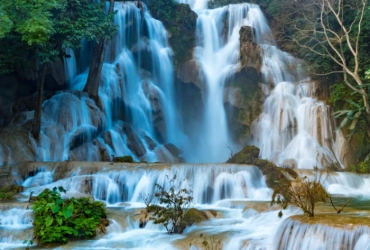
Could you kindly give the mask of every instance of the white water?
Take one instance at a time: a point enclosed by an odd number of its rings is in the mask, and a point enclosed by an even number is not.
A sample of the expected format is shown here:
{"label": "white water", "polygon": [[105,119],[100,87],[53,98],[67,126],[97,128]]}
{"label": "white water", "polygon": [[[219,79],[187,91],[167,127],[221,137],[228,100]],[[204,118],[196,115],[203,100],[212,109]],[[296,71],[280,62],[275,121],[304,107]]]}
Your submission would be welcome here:
{"label": "white water", "polygon": [[[101,200],[107,204],[111,223],[105,235],[99,235],[94,240],[71,242],[63,247],[75,249],[196,249],[194,245],[190,248],[189,243],[195,244],[198,248],[203,246],[198,245],[201,233],[211,242],[213,236],[220,235],[224,237],[222,241],[222,249],[230,250],[241,249],[331,249],[326,247],[329,243],[333,245],[332,249],[341,249],[337,247],[342,241],[349,242],[350,247],[343,249],[367,249],[370,243],[368,235],[370,228],[366,227],[345,230],[319,225],[309,226],[287,219],[290,215],[303,214],[299,209],[291,208],[284,210],[283,218],[278,217],[279,207],[270,206],[271,189],[267,188],[264,177],[256,167],[243,165],[221,164],[177,164],[179,165],[122,166],[111,169],[107,167],[101,171],[91,174],[83,174],[80,167],[66,173],[63,179],[50,183],[50,179],[39,177],[46,176],[54,176],[53,171],[49,171],[45,168],[24,180],[23,185],[27,183],[35,183],[23,193],[28,198],[31,192],[36,195],[46,188],[50,189],[56,186],[63,186],[67,191],[64,197],[73,197],[91,196],[96,200]],[[213,215],[207,220],[187,228],[182,235],[168,235],[164,227],[160,225],[155,225],[151,222],[147,223],[144,228],[140,228],[139,221],[141,210],[146,207],[140,195],[153,194],[156,182],[168,190],[169,184],[168,179],[176,175],[176,179],[173,183],[176,189],[186,188],[191,189],[194,200],[194,207],[204,211],[213,211]],[[31,235],[30,229],[32,221],[30,210],[14,208],[0,212],[0,218],[6,230],[0,231],[0,244],[6,244],[4,248],[13,248],[20,247],[25,235]],[[325,187],[330,190],[336,184],[342,185],[344,189],[338,189],[335,195],[355,196],[369,188],[365,184],[369,182],[369,176],[360,176],[348,173],[334,173],[325,181]],[[358,189],[357,193],[341,193],[347,188]],[[292,232],[293,237],[288,237],[291,225],[294,225]],[[181,240],[187,239],[186,243],[181,246]]]}
{"label": "white water", "polygon": [[[267,187],[263,176],[257,167],[248,166],[228,165],[176,165],[162,170],[156,169],[140,169],[105,171],[99,172],[93,175],[75,175],[69,178],[64,179],[51,183],[47,181],[38,185],[30,188],[26,191],[27,197],[32,191],[35,196],[46,188],[52,189],[55,186],[63,186],[67,191],[67,196],[71,193],[75,195],[82,195],[91,194],[95,199],[104,201],[111,205],[117,204],[121,202],[143,203],[142,195],[151,195],[155,190],[155,184],[157,183],[165,188],[169,188],[169,179],[176,175],[176,179],[173,183],[177,189],[185,188],[192,190],[193,202],[196,204],[212,204],[221,200],[227,199],[252,200],[269,200],[271,195],[271,190]],[[24,181],[23,185],[28,182],[35,177],[30,177]],[[48,171],[43,174],[47,175]]]}
{"label": "white water", "polygon": [[[117,34],[109,45],[102,73],[99,95],[102,107],[97,106],[87,95],[77,92],[67,92],[56,94],[49,100],[43,103],[43,117],[40,143],[37,148],[37,159],[44,161],[58,161],[71,159],[88,161],[111,160],[114,156],[132,155],[135,161],[144,160],[150,162],[162,161],[169,162],[176,161],[166,148],[159,144],[164,143],[173,143],[180,146],[184,137],[179,129],[175,115],[176,111],[173,90],[173,79],[172,52],[167,43],[167,33],[161,22],[152,18],[146,8],[140,10],[134,2],[115,3],[115,23],[120,26]],[[84,46],[80,52],[82,59],[78,63],[71,49],[66,51],[72,57],[65,59],[66,77],[71,90],[83,90],[87,77],[86,67],[77,74],[77,65],[87,65],[91,51],[88,43],[84,42]]]}
{"label": "white water", "polygon": [[[316,166],[320,167],[335,163],[342,166],[342,152],[345,140],[340,132],[334,132],[331,121],[332,117],[328,107],[323,103],[310,96],[312,85],[300,66],[301,62],[290,55],[278,49],[266,19],[258,6],[254,4],[240,4],[230,5],[211,10],[206,9],[208,0],[182,0],[178,2],[187,3],[198,13],[197,32],[197,45],[194,56],[201,65],[205,78],[205,117],[199,132],[201,140],[190,154],[198,161],[203,158],[195,155],[199,152],[206,159],[216,161],[225,161],[228,155],[227,147],[237,148],[229,139],[229,133],[225,119],[225,111],[223,105],[224,82],[226,77],[233,74],[239,66],[239,31],[242,26],[250,26],[256,29],[254,40],[260,45],[262,60],[262,74],[265,82],[271,85],[273,89],[264,103],[263,112],[252,126],[251,143],[261,149],[260,156],[285,167],[287,161],[294,162],[294,167],[308,169]],[[225,24],[224,19],[227,15],[229,24],[227,38],[223,40]]]}
{"label": "white water", "polygon": [[368,250],[370,242],[369,240],[370,228],[365,226],[358,226],[351,230],[336,228],[318,224],[310,225],[304,224],[287,218],[280,226],[274,239],[274,249],[280,250],[294,250],[298,249],[303,250],[309,250],[313,249],[318,250],[359,249]]}

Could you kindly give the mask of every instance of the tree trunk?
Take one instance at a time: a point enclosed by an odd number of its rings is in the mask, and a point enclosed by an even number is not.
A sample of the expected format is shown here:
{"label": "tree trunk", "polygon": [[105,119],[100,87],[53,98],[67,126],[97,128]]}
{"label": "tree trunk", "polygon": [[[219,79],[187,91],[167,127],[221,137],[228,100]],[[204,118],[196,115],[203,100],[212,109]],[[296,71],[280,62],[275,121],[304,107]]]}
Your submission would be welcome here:
{"label": "tree trunk", "polygon": [[[96,100],[98,96],[98,93],[101,73],[107,46],[108,42],[108,39],[104,38],[106,39],[101,39],[100,42],[95,43],[93,54],[90,65],[88,77],[84,90],[86,92],[90,95],[89,96]],[[110,3],[108,13],[112,13],[114,8],[114,0],[110,0]]]}
{"label": "tree trunk", "polygon": [[41,69],[38,73],[37,82],[38,82],[38,86],[36,100],[36,105],[35,109],[33,122],[32,127],[32,132],[31,130],[33,137],[37,140],[39,140],[39,137],[41,125],[42,102],[43,96],[43,92],[44,84],[46,69],[46,64],[40,67],[42,68]]}

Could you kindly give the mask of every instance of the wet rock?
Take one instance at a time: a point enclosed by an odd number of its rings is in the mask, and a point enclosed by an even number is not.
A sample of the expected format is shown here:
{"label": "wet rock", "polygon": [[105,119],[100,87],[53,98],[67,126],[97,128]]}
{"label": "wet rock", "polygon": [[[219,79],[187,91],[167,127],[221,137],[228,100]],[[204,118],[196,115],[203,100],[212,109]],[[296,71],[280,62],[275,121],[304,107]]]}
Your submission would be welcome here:
{"label": "wet rock", "polygon": [[157,145],[157,144],[153,139],[148,136],[145,135],[144,137],[144,141],[145,139],[147,146],[148,144],[148,148],[151,150],[155,150],[154,149]]}
{"label": "wet rock", "polygon": [[178,147],[171,143],[166,144],[164,145],[169,152],[174,156],[179,156],[182,152]]}
{"label": "wet rock", "polygon": [[70,151],[69,156],[69,160],[72,161],[99,161],[100,159],[100,157],[99,148],[91,142],[87,142],[89,143],[85,143],[78,147],[77,147]]}
{"label": "wet rock", "polygon": [[204,76],[200,67],[199,63],[194,59],[187,61],[180,65],[178,70],[177,72],[177,76],[182,82],[187,83],[192,83],[196,85],[199,89],[203,89],[203,85],[202,83],[204,80]]}
{"label": "wet rock", "polygon": [[125,134],[126,134],[127,138],[127,145],[130,150],[138,157],[144,156],[146,154],[146,150],[142,142],[134,129],[128,124],[123,124],[122,129]]}
{"label": "wet rock", "polygon": [[193,208],[191,208],[185,213],[184,218],[183,220],[187,223],[191,224],[196,222],[200,222],[209,219],[206,212]]}
{"label": "wet rock", "polygon": [[285,159],[281,165],[281,166],[285,168],[289,168],[293,169],[297,167],[297,161],[294,159]]}
{"label": "wet rock", "polygon": [[0,146],[0,165],[3,163],[8,163],[24,161],[30,161],[35,160],[35,154],[32,143],[27,130],[23,128],[18,126],[8,127],[4,129],[0,130],[0,139],[1,137]]}
{"label": "wet rock", "polygon": [[80,146],[85,143],[90,142],[96,137],[98,133],[97,128],[89,125],[81,127],[79,127],[70,137],[69,146],[70,150],[72,150]]}
{"label": "wet rock", "polygon": [[255,29],[249,26],[242,26],[239,32],[240,36],[240,62],[242,67],[250,67],[254,68],[259,72],[261,71],[262,63],[262,58],[260,54],[261,53],[259,45],[254,41],[254,39]]}
{"label": "wet rock", "polygon": [[228,163],[247,164],[254,164],[255,159],[258,159],[259,155],[260,149],[254,146],[245,146],[241,151],[232,156],[227,162]]}

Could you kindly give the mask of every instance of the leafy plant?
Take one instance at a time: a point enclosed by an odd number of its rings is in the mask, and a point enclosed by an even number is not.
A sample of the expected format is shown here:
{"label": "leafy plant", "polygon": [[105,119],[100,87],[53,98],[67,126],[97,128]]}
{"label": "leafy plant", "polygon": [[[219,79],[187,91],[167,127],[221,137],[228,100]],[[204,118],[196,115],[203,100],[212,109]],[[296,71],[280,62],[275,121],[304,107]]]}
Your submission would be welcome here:
{"label": "leafy plant", "polygon": [[13,185],[9,185],[11,186],[7,186],[0,188],[0,201],[5,201],[12,200],[14,199],[14,195],[18,194],[22,189],[22,187],[21,186]]}
{"label": "leafy plant", "polygon": [[33,244],[33,240],[25,240],[24,239],[23,244],[27,244],[26,250],[28,250],[30,246],[34,245]]}
{"label": "leafy plant", "polygon": [[109,223],[106,219],[105,204],[101,202],[91,201],[90,198],[79,198],[63,199],[61,196],[61,192],[67,192],[61,187],[55,187],[51,190],[47,189],[40,193],[32,207],[35,215],[34,230],[36,239],[41,243],[66,243],[71,238],[88,238],[96,235],[96,229],[99,228],[101,232],[105,232],[105,228]]}
{"label": "leafy plant", "polygon": [[153,195],[158,199],[160,205],[156,204],[150,204],[153,197],[148,197],[144,199],[146,206],[147,213],[151,213],[150,219],[154,221],[155,224],[163,224],[165,227],[168,233],[172,234],[173,233],[181,234],[187,226],[193,225],[194,221],[185,219],[185,216],[189,209],[193,198],[190,191],[186,189],[175,190],[174,182],[176,178],[176,174],[171,180],[169,180],[171,186],[167,192],[162,186],[157,183],[155,186],[157,188],[157,192]]}

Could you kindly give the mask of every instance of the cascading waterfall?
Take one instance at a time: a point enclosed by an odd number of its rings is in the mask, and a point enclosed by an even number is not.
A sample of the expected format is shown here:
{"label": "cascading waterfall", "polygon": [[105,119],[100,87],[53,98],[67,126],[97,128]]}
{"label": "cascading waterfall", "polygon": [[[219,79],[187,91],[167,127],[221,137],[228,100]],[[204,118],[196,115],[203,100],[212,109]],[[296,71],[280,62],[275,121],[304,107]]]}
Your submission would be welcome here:
{"label": "cascading waterfall", "polygon": [[[225,148],[229,145],[234,146],[229,140],[228,131],[225,121],[225,111],[223,107],[223,88],[225,77],[234,73],[238,67],[239,33],[241,26],[249,26],[255,29],[254,40],[259,46],[261,52],[262,62],[261,72],[265,83],[274,87],[264,104],[262,113],[252,126],[251,143],[260,148],[260,157],[271,160],[282,166],[289,162],[291,166],[308,169],[316,166],[320,167],[332,164],[338,164],[342,166],[342,152],[345,146],[345,140],[340,132],[333,129],[330,108],[310,95],[312,84],[300,66],[301,62],[290,55],[278,49],[266,19],[258,6],[254,4],[234,4],[211,10],[207,10],[207,0],[180,0],[181,3],[187,3],[198,13],[197,36],[197,46],[194,57],[200,62],[206,79],[205,102],[205,116],[204,125],[199,132],[202,141],[211,142],[207,144],[199,144],[202,149],[196,149],[204,156],[216,160],[227,160]],[[224,35],[225,15],[228,19],[227,39],[223,40]],[[210,152],[216,152],[218,157],[212,156]]]}
{"label": "cascading waterfall", "polygon": [[370,228],[365,226],[358,226],[351,230],[331,227],[329,226],[318,224],[310,225],[301,223],[292,219],[286,219],[280,226],[274,240],[274,249],[278,250],[282,249],[287,250],[293,250],[298,249],[302,250],[317,249],[329,250],[348,249],[370,249],[365,246],[369,246],[369,241],[368,236],[370,232]]}
{"label": "cascading waterfall", "polygon": [[129,202],[138,203],[143,202],[142,195],[151,195],[155,189],[156,182],[168,190],[171,177],[177,176],[173,183],[176,189],[180,189],[185,188],[192,191],[193,202],[197,204],[212,204],[221,200],[230,199],[239,199],[268,200],[271,195],[271,190],[267,187],[263,175],[256,166],[220,165],[217,166],[205,164],[203,165],[182,165],[168,166],[162,169],[130,169],[106,171],[99,172],[93,175],[79,175],[77,172],[73,177],[64,179],[51,183],[49,178],[41,178],[41,176],[50,176],[51,172],[41,172],[36,175],[25,180],[24,185],[30,186],[30,183],[37,184],[35,187],[30,187],[27,192],[36,195],[46,188],[51,188],[55,186],[62,186],[70,193],[81,195],[91,194],[95,199],[105,201],[109,204],[114,204],[122,202]]}
{"label": "cascading waterfall", "polygon": [[120,26],[117,34],[109,45],[103,68],[99,93],[101,107],[97,106],[88,96],[78,91],[83,90],[87,77],[87,68],[76,76],[77,65],[88,65],[89,56],[88,43],[84,42],[84,48],[79,51],[83,62],[77,62],[73,51],[69,49],[65,52],[72,57],[65,59],[66,75],[71,91],[57,94],[43,104],[43,119],[40,144],[38,145],[37,156],[38,160],[51,161],[57,161],[70,159],[91,161],[110,160],[115,156],[132,155],[135,160],[143,160],[151,162],[160,161],[172,162],[177,161],[161,143],[170,143],[181,145],[183,137],[177,123],[175,102],[173,98],[173,67],[171,58],[172,52],[167,43],[167,33],[161,22],[152,18],[144,5],[140,10],[134,1],[125,3],[115,3],[115,23]]}
{"label": "cascading waterfall", "polygon": [[[200,64],[204,78],[204,115],[201,127],[195,133],[199,135],[199,142],[193,147],[194,151],[190,151],[190,156],[186,158],[192,161],[191,156],[195,157],[194,161],[208,161],[221,162],[227,160],[229,153],[228,148],[237,148],[238,146],[231,141],[227,124],[224,103],[224,86],[226,79],[233,75],[237,71],[240,66],[238,61],[239,57],[239,31],[242,26],[256,26],[258,29],[257,37],[262,37],[265,32],[269,29],[265,20],[258,6],[253,4],[243,4],[231,5],[211,10],[197,8],[203,6],[206,1],[189,2],[198,14],[197,27],[197,47],[195,48],[194,57]],[[225,18],[227,18],[228,28],[225,24]]]}

